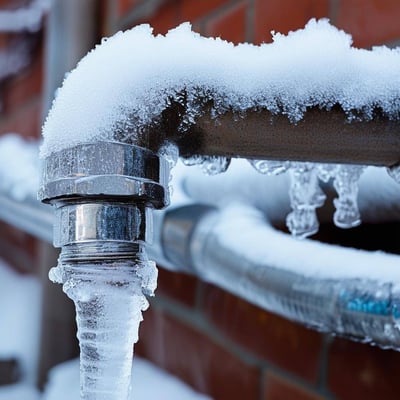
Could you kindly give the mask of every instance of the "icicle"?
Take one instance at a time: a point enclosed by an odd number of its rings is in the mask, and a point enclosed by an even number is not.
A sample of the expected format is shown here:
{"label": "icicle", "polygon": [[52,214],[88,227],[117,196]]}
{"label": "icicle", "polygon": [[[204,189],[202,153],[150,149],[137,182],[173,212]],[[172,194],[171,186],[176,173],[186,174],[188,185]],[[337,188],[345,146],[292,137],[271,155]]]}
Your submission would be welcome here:
{"label": "icicle", "polygon": [[328,183],[330,179],[334,178],[337,172],[339,165],[337,164],[318,164],[317,167],[318,178],[322,180],[323,182]]}
{"label": "icicle", "polygon": [[290,166],[290,162],[286,161],[280,161],[260,160],[248,160],[251,165],[252,165],[254,169],[260,173],[268,175],[278,175],[287,171]]}
{"label": "icicle", "polygon": [[220,156],[207,156],[195,155],[187,158],[182,158],[182,162],[187,166],[200,165],[204,173],[208,175],[216,175],[225,172],[228,168],[232,159]]}
{"label": "icicle", "polygon": [[290,202],[293,210],[287,217],[286,222],[289,229],[293,235],[299,238],[304,238],[314,234],[318,231],[319,225],[316,213],[316,208],[322,206],[326,198],[319,186],[318,179],[317,170],[312,163],[295,162],[291,164],[290,174],[291,172]]}
{"label": "icicle", "polygon": [[365,167],[356,165],[339,165],[334,180],[334,186],[338,194],[338,198],[334,199],[334,204],[336,208],[334,215],[334,222],[336,226],[343,228],[351,228],[357,226],[361,223],[360,215],[357,203],[358,187],[358,181]]}
{"label": "icicle", "polygon": [[202,171],[208,175],[216,175],[225,172],[228,168],[230,164],[231,159],[230,158],[215,156],[208,156],[210,157],[206,157],[206,159],[202,164]]}
{"label": "icicle", "polygon": [[142,312],[149,306],[144,294],[150,294],[155,290],[157,271],[154,263],[145,259],[127,260],[123,262],[68,264],[52,268],[49,274],[50,279],[63,284],[63,291],[75,302],[77,317],[78,335],[81,351],[80,365],[81,375],[81,399],[88,400],[127,400],[130,392],[131,371],[133,356],[133,344],[137,342],[139,325],[142,319]]}
{"label": "icicle", "polygon": [[[172,171],[176,164],[179,158],[179,151],[178,146],[174,143],[166,141],[164,144],[159,150],[159,155],[165,158],[169,164],[169,170]],[[169,173],[168,182],[168,186],[169,196],[172,197],[173,193],[173,188],[172,181],[173,177],[172,173]]]}
{"label": "icicle", "polygon": [[184,165],[189,166],[200,165],[205,161],[206,157],[201,155],[192,155],[194,156],[186,157],[182,157],[182,161]]}

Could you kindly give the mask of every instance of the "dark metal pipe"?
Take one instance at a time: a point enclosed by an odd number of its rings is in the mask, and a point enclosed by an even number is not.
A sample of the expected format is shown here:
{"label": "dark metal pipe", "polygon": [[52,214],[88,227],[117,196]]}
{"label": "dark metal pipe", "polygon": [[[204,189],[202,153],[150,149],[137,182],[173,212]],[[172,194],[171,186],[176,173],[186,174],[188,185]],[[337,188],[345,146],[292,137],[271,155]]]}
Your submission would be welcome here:
{"label": "dark metal pipe", "polygon": [[387,166],[391,166],[400,161],[400,121],[390,120],[378,112],[372,120],[349,120],[344,111],[338,107],[328,111],[315,108],[308,110],[301,121],[293,124],[286,115],[277,115],[265,110],[259,111],[247,111],[244,117],[239,117],[230,112],[221,115],[215,120],[207,113],[197,119],[196,123],[185,134],[178,134],[179,110],[172,108],[164,113],[163,129],[166,133],[167,138],[177,143],[181,156],[190,156],[194,154],[236,157],[252,159],[288,160]]}

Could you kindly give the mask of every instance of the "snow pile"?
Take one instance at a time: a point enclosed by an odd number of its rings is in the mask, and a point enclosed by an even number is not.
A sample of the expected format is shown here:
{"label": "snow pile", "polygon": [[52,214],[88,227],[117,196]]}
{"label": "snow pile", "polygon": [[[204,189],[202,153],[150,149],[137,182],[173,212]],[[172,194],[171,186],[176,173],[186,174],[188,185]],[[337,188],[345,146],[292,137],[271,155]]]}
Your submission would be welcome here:
{"label": "snow pile", "polygon": [[15,385],[0,386],[0,400],[40,400],[40,394],[38,390],[34,387],[30,385],[24,384],[13,384]]}
{"label": "snow pile", "polygon": [[[154,399],[171,400],[206,400],[210,398],[197,393],[178,379],[167,373],[145,360],[135,357],[132,373],[132,393],[129,399],[140,400]],[[52,369],[50,373],[50,378],[44,394],[43,400],[79,400],[79,360],[73,360],[62,364]]]}
{"label": "snow pile", "polygon": [[371,51],[353,48],[351,36],[333,26],[326,20],[312,20],[302,29],[285,35],[275,34],[273,43],[257,46],[248,44],[234,45],[220,39],[205,38],[191,31],[191,24],[185,23],[165,35],[153,36],[151,27],[142,25],[104,40],[79,63],[76,69],[67,76],[54,102],[43,129],[44,142],[41,152],[43,158],[55,151],[82,143],[103,140],[126,140],[139,135],[142,128],[157,118],[170,104],[172,99],[184,105],[186,110],[181,127],[182,131],[201,113],[204,102],[214,100],[212,115],[217,116],[229,109],[239,112],[251,109],[266,109],[274,113],[284,113],[294,122],[299,121],[307,108],[315,106],[328,109],[337,103],[347,112],[350,119],[359,115],[372,119],[374,109],[379,108],[390,118],[399,118],[400,78],[400,49],[375,48]]}
{"label": "snow pile", "polygon": [[29,142],[23,139],[20,135],[10,133],[0,137],[0,191],[8,193],[14,199],[20,201],[30,198],[36,198],[36,194],[39,186],[39,153],[38,144],[34,142]]}
{"label": "snow pile", "polygon": [[[25,382],[35,383],[36,364],[38,356],[40,321],[40,312],[41,294],[40,283],[38,279],[32,276],[18,274],[9,268],[5,263],[0,260],[0,358],[16,358],[19,362],[22,368],[22,377]],[[21,399],[26,397],[20,396]]]}

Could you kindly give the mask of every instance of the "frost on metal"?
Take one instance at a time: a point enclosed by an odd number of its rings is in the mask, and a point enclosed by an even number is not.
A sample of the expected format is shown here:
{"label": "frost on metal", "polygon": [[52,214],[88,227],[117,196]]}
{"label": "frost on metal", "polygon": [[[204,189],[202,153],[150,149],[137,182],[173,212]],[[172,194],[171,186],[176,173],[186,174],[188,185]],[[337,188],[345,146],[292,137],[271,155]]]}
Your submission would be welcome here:
{"label": "frost on metal", "polygon": [[380,47],[369,50],[353,48],[351,36],[333,26],[326,20],[312,20],[302,29],[285,35],[275,34],[273,43],[258,46],[249,44],[234,45],[218,38],[205,38],[191,31],[191,25],[186,23],[164,35],[154,36],[149,25],[143,25],[106,39],[85,57],[66,78],[54,102],[43,129],[44,141],[41,153],[44,158],[55,151],[81,143],[102,140],[129,141],[139,136],[144,128],[156,120],[173,103],[182,105],[183,113],[180,129],[183,133],[204,111],[204,104],[212,104],[211,115],[217,117],[227,111],[236,112],[239,118],[246,110],[268,110],[273,113],[284,113],[294,124],[301,119],[309,107],[318,107],[328,110],[337,104],[346,112],[349,119],[360,118],[371,119],[376,108],[388,117],[396,120],[399,116],[400,58],[399,50]]}

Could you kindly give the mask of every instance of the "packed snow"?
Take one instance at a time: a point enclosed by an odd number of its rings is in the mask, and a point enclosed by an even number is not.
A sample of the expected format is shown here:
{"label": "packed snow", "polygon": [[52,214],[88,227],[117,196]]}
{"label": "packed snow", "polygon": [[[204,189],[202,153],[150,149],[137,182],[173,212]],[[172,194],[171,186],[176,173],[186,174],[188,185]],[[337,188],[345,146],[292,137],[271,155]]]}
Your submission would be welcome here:
{"label": "packed snow", "polygon": [[41,293],[40,283],[37,278],[29,275],[21,275],[15,272],[0,259],[0,358],[6,359],[11,358],[16,358],[20,364],[22,375],[25,381],[31,384],[35,383],[36,365],[38,358],[40,319]]}
{"label": "packed snow", "polygon": [[211,99],[214,103],[213,115],[217,116],[229,109],[239,112],[251,109],[266,109],[274,113],[285,113],[292,122],[300,121],[307,108],[316,106],[327,109],[338,103],[351,119],[361,114],[364,118],[372,118],[374,109],[379,108],[390,118],[399,118],[400,80],[400,50],[379,47],[369,50],[353,48],[351,36],[331,25],[327,19],[312,20],[302,29],[284,35],[277,33],[273,35],[273,43],[258,46],[249,44],[234,45],[219,38],[205,38],[192,31],[189,23],[185,23],[163,35],[154,36],[149,25],[141,25],[106,39],[79,62],[78,66],[67,76],[57,95],[43,128],[44,143],[40,153],[43,158],[55,151],[82,143],[103,140],[126,140],[135,138],[144,126],[152,122],[173,100],[185,104],[186,112],[181,129],[193,123],[201,111],[201,103]]}

